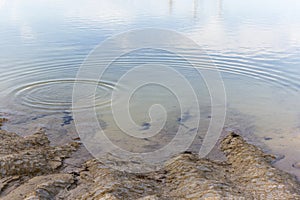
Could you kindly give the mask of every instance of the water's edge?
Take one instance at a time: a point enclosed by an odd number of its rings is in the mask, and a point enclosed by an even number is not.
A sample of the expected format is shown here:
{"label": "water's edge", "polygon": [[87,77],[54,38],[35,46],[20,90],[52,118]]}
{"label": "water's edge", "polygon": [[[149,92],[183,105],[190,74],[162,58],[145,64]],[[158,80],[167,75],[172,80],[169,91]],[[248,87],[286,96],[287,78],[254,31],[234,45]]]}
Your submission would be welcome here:
{"label": "water's edge", "polygon": [[[269,198],[300,199],[300,185],[293,176],[275,168],[271,164],[277,157],[264,153],[253,145],[249,144],[240,136],[234,133],[230,133],[220,142],[220,148],[226,157],[226,161],[214,161],[206,159],[200,159],[197,155],[190,152],[185,152],[172,158],[162,165],[160,169],[146,173],[132,173],[117,170],[112,166],[136,164],[121,162],[117,160],[111,160],[111,167],[89,157],[85,157],[81,163],[72,162],[78,158],[78,152],[82,148],[80,141],[72,142],[59,146],[51,146],[45,132],[41,130],[31,135],[24,137],[0,129],[0,160],[1,164],[0,179],[0,199],[19,199],[52,198],[74,199],[97,198],[120,199],[128,197],[135,199],[151,199],[200,198],[213,197],[219,199],[227,198],[264,199]],[[5,119],[1,119],[0,123],[5,122]],[[140,162],[141,167],[148,167],[141,164]]]}

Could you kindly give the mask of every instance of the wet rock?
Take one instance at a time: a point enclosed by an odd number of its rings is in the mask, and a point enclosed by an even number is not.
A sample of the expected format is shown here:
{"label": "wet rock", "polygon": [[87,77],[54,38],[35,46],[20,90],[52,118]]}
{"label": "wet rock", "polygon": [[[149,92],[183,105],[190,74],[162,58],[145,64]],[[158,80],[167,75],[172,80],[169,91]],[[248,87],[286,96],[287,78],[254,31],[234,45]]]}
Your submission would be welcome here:
{"label": "wet rock", "polygon": [[63,146],[55,147],[51,147],[48,139],[43,131],[40,131],[30,136],[24,138],[14,133],[10,133],[5,131],[0,130],[0,177],[19,175],[41,174],[46,173],[53,171],[58,168],[62,164],[62,160],[67,157],[78,147],[78,143],[73,143]]}
{"label": "wet rock", "polygon": [[144,122],[142,125],[142,130],[148,130],[151,126],[151,124],[147,122]]}
{"label": "wet rock", "polygon": [[69,174],[53,174],[49,175],[43,176],[38,176],[31,179],[27,182],[17,188],[1,199],[6,200],[10,200],[14,199],[15,200],[24,199],[28,200],[53,199],[53,197],[64,196],[65,189],[69,188],[74,182],[75,181],[73,176]]}
{"label": "wet rock", "polygon": [[168,162],[165,167],[166,172],[166,184],[167,188],[164,192],[165,196],[168,196],[177,199],[243,199],[250,196],[247,194],[243,194],[237,189],[235,185],[231,183],[227,176],[228,172],[228,166],[224,163],[219,162],[215,162],[208,160],[203,159],[199,159],[197,155],[191,154],[183,154],[177,157],[176,157]]}
{"label": "wet rock", "polygon": [[1,130],[1,126],[4,124],[2,123],[9,121],[5,118],[0,118],[0,128]]}
{"label": "wet rock", "polygon": [[[47,174],[56,173],[63,164],[63,160],[71,155],[78,147],[78,143],[72,143],[56,147],[50,146],[50,143],[45,133],[41,130],[30,136],[26,137],[22,137],[14,133],[11,133],[0,129],[0,195],[1,199],[14,193],[19,190],[19,187],[27,187],[22,185],[32,177]],[[33,191],[33,188],[28,186],[27,190]],[[17,198],[6,198],[9,199],[19,199]]]}
{"label": "wet rock", "polygon": [[273,167],[270,163],[277,157],[265,154],[255,146],[247,143],[239,136],[233,133],[229,134],[222,142],[221,148],[226,155],[228,164],[230,165],[229,172],[227,176],[244,194],[248,194],[255,199],[300,199],[300,189],[299,184],[294,177]]}
{"label": "wet rock", "polygon": [[93,160],[86,163],[85,171],[81,172],[78,178],[78,185],[75,189],[70,191],[71,195],[67,199],[163,199],[265,199],[300,199],[300,188],[299,184],[294,177],[273,167],[269,163],[276,157],[265,154],[255,146],[248,144],[238,135],[234,134],[229,134],[222,142],[221,147],[227,157],[227,161],[223,162],[218,162],[205,159],[201,159],[196,155],[189,152],[181,154],[169,160],[161,170],[152,173],[142,174],[135,174],[118,171],[107,167],[98,161]]}
{"label": "wet rock", "polygon": [[270,137],[264,137],[264,140],[272,140],[272,138]]}
{"label": "wet rock", "polygon": [[300,169],[300,162],[297,162],[292,165],[294,168]]}
{"label": "wet rock", "polygon": [[70,125],[73,120],[74,122],[73,116],[72,118],[71,112],[62,112],[65,114],[62,119],[63,120],[63,124],[62,122],[61,126]]}
{"label": "wet rock", "polygon": [[[131,173],[110,168],[99,161],[94,159],[87,161],[82,166],[76,167],[76,171],[72,171],[63,160],[71,154],[77,148],[75,144],[70,144],[58,147],[51,147],[45,134],[41,131],[26,138],[4,131],[0,131],[0,162],[1,166],[0,191],[0,199],[12,199],[16,200],[57,199],[76,200],[99,199],[137,199],[141,200],[176,199],[300,199],[300,186],[294,177],[273,167],[271,163],[276,157],[264,153],[256,147],[245,142],[243,138],[233,132],[223,139],[221,143],[221,148],[227,159],[226,161],[215,161],[201,158],[191,152],[185,152],[167,161],[160,170],[147,173]],[[67,167],[69,170],[64,171]]]}
{"label": "wet rock", "polygon": [[81,172],[78,180],[78,186],[74,190],[70,191],[71,196],[68,196],[68,199],[138,199],[143,198],[147,196],[151,196],[158,195],[162,194],[160,186],[160,182],[154,179],[148,174],[136,174],[119,171],[109,168],[104,165],[96,160],[91,160],[86,163],[85,168],[86,170]]}
{"label": "wet rock", "polygon": [[279,161],[284,159],[285,157],[285,155],[281,154],[277,154],[273,156],[275,156],[275,159],[271,161],[271,164],[274,164]]}

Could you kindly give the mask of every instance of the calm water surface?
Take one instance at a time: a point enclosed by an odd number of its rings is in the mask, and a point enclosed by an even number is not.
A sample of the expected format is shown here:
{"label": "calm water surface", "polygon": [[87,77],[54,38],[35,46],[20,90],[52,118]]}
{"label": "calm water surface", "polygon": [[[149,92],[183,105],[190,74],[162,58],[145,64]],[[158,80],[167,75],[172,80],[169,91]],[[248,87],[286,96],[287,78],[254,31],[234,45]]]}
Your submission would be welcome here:
{"label": "calm water surface", "polygon": [[[255,0],[249,1],[227,0],[102,0],[73,1],[0,0],[0,112],[12,120],[3,128],[23,134],[29,133],[40,127],[46,128],[51,139],[57,143],[63,143],[76,136],[71,110],[73,85],[78,69],[89,52],[108,37],[132,29],[153,27],[175,30],[196,41],[210,56],[199,55],[191,49],[182,48],[181,54],[199,62],[199,68],[204,67],[211,58],[221,72],[227,95],[227,111],[225,128],[238,130],[247,138],[269,151],[286,156],[275,165],[300,176],[300,169],[293,168],[292,164],[300,161],[300,14],[300,2],[296,0]],[[130,140],[118,138],[119,130],[114,123],[109,108],[111,93],[119,77],[130,68],[145,63],[164,63],[181,70],[199,90],[197,94],[202,100],[200,104],[202,120],[199,132],[204,133],[210,118],[209,96],[202,79],[195,76],[192,69],[184,62],[174,59],[173,55],[166,52],[156,52],[144,50],[124,56],[112,64],[112,70],[107,72],[102,81],[79,80],[82,84],[97,85],[96,102],[100,120],[122,147],[135,151],[141,151],[141,149],[131,149]],[[133,96],[132,115],[135,122],[147,130],[149,118],[147,112],[152,104],[159,103],[165,106],[170,117],[166,126],[165,135],[170,135],[178,126],[178,104],[170,92],[155,86],[143,88]],[[141,144],[149,149],[158,147],[162,144],[153,141],[153,143],[146,142]]]}

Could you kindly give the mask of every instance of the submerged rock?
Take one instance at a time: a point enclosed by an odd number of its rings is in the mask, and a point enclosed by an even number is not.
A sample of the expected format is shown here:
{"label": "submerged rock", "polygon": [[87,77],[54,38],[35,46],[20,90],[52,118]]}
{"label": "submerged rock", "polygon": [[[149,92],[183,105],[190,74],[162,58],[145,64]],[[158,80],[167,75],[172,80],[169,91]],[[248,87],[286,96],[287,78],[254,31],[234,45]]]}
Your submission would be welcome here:
{"label": "submerged rock", "polygon": [[297,162],[292,165],[294,168],[300,169],[300,162]]}
{"label": "submerged rock", "polygon": [[0,195],[1,199],[27,200],[46,199],[87,199],[138,199],[142,200],[169,199],[300,199],[300,186],[294,177],[273,167],[271,163],[275,157],[264,153],[256,147],[247,143],[238,135],[232,133],[223,139],[220,146],[226,157],[227,161],[214,161],[200,158],[195,154],[188,152],[179,155],[167,161],[159,171],[138,174],[112,169],[97,160],[88,160],[79,170],[63,173],[63,158],[70,156],[79,144],[70,144],[60,147],[51,147],[45,133],[39,132],[29,137],[23,138],[15,134],[0,130],[0,162],[1,166]]}
{"label": "submerged rock", "polygon": [[2,123],[9,121],[5,118],[0,118],[0,128],[1,130],[1,126],[4,124]]}

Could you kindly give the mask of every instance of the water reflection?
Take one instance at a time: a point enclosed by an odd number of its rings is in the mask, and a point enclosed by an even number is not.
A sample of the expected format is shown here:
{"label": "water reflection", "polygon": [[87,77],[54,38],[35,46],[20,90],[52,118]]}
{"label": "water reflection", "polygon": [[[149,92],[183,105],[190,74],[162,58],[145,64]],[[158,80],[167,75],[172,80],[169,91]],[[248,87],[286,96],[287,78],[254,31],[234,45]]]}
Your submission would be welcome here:
{"label": "water reflection", "polygon": [[169,0],[169,13],[172,14],[173,4],[173,0]]}
{"label": "water reflection", "polygon": [[[72,123],[60,126],[66,118],[65,113],[70,110],[72,80],[85,57],[94,47],[112,35],[132,29],[149,27],[173,29],[182,33],[194,40],[210,54],[210,59],[196,53],[191,49],[182,49],[181,53],[198,62],[200,68],[207,68],[206,63],[208,59],[213,60],[223,75],[228,97],[227,126],[241,129],[249,135],[254,134],[272,150],[286,154],[286,163],[300,160],[299,154],[292,153],[291,149],[298,149],[300,114],[299,92],[300,88],[299,52],[300,48],[300,4],[298,0],[249,1],[227,0],[165,0],[161,1],[151,0],[100,0],[74,1],[0,0],[0,92],[1,110],[16,114],[15,123],[6,126],[11,130],[21,133],[29,127],[41,125],[49,128],[49,134],[55,138],[73,129]],[[121,72],[124,68],[133,66],[145,58],[145,53],[119,61],[116,72]],[[190,74],[190,79],[197,82],[184,64],[164,54],[151,61],[164,61]],[[105,87],[99,87],[98,98],[100,105],[106,104],[109,94]],[[116,79],[112,72],[104,84],[112,85]],[[109,128],[109,117],[101,115],[105,122]],[[209,116],[209,106],[204,113]],[[142,114],[138,110],[135,118]],[[152,100],[156,98],[155,93],[151,96]],[[140,124],[147,123],[141,119]],[[265,137],[273,139],[265,141]]]}

